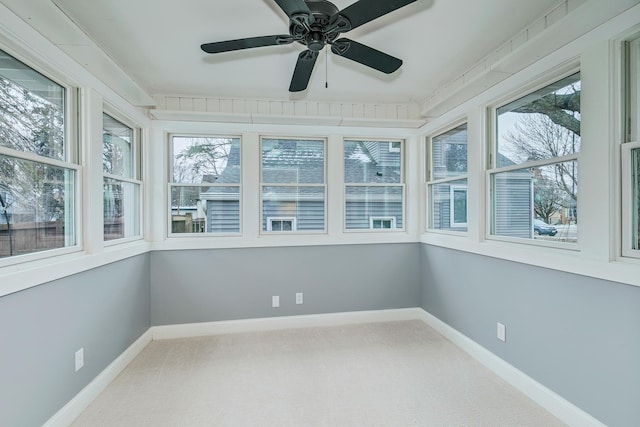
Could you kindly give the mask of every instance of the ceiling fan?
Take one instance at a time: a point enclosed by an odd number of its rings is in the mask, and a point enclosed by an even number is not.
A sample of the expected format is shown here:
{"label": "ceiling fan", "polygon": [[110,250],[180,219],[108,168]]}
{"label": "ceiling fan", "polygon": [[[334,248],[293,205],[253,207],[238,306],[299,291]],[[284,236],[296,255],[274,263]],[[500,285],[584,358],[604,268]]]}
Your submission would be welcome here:
{"label": "ceiling fan", "polygon": [[320,52],[327,44],[331,45],[331,51],[335,54],[357,62],[387,74],[394,72],[402,65],[402,60],[347,38],[337,38],[340,34],[351,30],[382,16],[418,0],[359,0],[340,11],[337,7],[327,0],[274,0],[290,19],[289,34],[254,37],[202,44],[201,50],[213,54],[259,47],[290,44],[295,41],[308,48],[299,54],[289,89],[290,92],[302,91],[306,89],[317,58]]}

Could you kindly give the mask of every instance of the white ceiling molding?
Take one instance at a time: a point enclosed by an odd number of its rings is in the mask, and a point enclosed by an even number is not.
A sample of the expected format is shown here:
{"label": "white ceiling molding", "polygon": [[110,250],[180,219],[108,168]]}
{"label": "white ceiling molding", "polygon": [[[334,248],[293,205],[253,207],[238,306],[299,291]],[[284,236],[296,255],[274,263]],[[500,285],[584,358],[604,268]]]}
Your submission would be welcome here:
{"label": "white ceiling molding", "polygon": [[404,128],[417,129],[426,123],[420,116],[420,106],[416,104],[337,103],[308,101],[284,101],[229,98],[200,98],[157,95],[154,99],[156,107],[150,110],[150,117],[155,120],[202,121],[234,123],[311,125]]}
{"label": "white ceiling molding", "polygon": [[431,95],[423,104],[421,114],[426,119],[436,118],[478,95],[498,83],[581,36],[605,22],[637,4],[638,0],[565,0],[548,13],[541,17],[456,79],[443,86]]}

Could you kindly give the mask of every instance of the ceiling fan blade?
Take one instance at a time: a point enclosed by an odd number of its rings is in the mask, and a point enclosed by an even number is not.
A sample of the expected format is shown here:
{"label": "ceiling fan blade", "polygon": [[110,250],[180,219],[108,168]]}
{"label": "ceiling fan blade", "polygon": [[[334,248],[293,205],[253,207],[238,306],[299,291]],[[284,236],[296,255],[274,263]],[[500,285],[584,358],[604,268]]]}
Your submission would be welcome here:
{"label": "ceiling fan blade", "polygon": [[290,92],[298,92],[306,89],[312,73],[316,60],[318,56],[318,52],[313,52],[309,50],[302,51],[298,58],[289,89]]}
{"label": "ceiling fan blade", "polygon": [[375,19],[405,6],[418,0],[359,0],[339,12],[339,14],[345,17],[350,21],[352,29],[369,22]]}
{"label": "ceiling fan blade", "polygon": [[304,0],[274,0],[278,5],[285,13],[291,20],[300,22],[299,16],[305,15],[309,25],[315,22],[315,20],[309,8]]}
{"label": "ceiling fan blade", "polygon": [[399,69],[403,62],[399,59],[372,48],[349,39],[342,38],[333,42],[331,49],[333,53],[337,54],[387,74],[390,74]]}
{"label": "ceiling fan blade", "polygon": [[293,37],[289,35],[271,35],[269,36],[264,36],[240,39],[202,44],[201,49],[206,52],[212,54],[239,50],[267,46],[289,44],[293,42]]}

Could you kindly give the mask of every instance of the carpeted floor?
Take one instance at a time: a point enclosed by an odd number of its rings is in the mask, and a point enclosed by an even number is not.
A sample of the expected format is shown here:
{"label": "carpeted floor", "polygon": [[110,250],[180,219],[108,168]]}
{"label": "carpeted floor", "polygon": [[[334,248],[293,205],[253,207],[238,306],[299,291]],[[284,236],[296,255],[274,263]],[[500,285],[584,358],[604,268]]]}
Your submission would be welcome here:
{"label": "carpeted floor", "polygon": [[563,426],[559,420],[503,381],[422,322],[408,321],[222,335],[198,338],[152,341],[74,423],[72,427],[211,426],[239,427],[250,426],[304,427],[427,426],[519,426]]}

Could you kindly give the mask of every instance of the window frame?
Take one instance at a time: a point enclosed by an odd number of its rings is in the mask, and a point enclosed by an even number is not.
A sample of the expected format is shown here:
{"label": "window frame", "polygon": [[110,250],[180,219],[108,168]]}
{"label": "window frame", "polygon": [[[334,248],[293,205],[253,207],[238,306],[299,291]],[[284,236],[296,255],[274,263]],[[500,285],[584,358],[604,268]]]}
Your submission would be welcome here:
{"label": "window frame", "polygon": [[634,228],[640,227],[634,221],[633,185],[632,180],[634,171],[632,165],[633,151],[640,150],[640,85],[638,81],[640,77],[640,34],[637,32],[622,42],[623,46],[622,98],[623,106],[623,136],[620,146],[621,200],[620,255],[624,258],[633,259],[640,259],[640,247],[633,250]]}
{"label": "window frame", "polygon": [[3,52],[30,69],[64,89],[64,160],[56,159],[38,155],[32,152],[22,151],[0,146],[0,155],[9,157],[22,161],[28,161],[68,170],[74,172],[73,189],[73,237],[75,241],[73,245],[57,248],[43,250],[0,258],[0,268],[49,259],[53,257],[82,252],[84,248],[84,238],[83,195],[83,184],[84,168],[80,162],[79,129],[79,88],[66,81],[62,75],[46,64],[21,54],[3,44],[0,48]]}
{"label": "window frame", "polygon": [[[167,221],[166,226],[167,238],[171,239],[178,238],[197,238],[236,237],[243,235],[243,171],[244,165],[243,142],[242,135],[224,134],[195,133],[183,132],[174,132],[167,135],[167,160],[166,164],[167,174],[167,196],[165,201],[165,205],[167,210]],[[239,211],[238,215],[239,225],[237,232],[206,232],[207,227],[205,219],[205,232],[199,233],[176,233],[172,232],[172,188],[177,187],[199,187],[203,186],[196,183],[177,183],[173,181],[173,164],[174,160],[173,147],[173,137],[184,138],[204,138],[235,139],[239,139],[240,168],[239,183],[206,183],[206,187],[237,187],[238,191]]]}
{"label": "window frame", "polygon": [[[569,251],[580,251],[580,232],[578,227],[577,242],[557,242],[540,239],[504,236],[493,234],[495,223],[495,203],[493,177],[503,173],[575,161],[578,166],[578,173],[580,173],[579,162],[581,151],[573,154],[533,161],[528,161],[512,165],[497,167],[498,153],[498,140],[497,136],[498,120],[498,110],[505,106],[573,75],[581,73],[580,65],[575,63],[558,71],[548,73],[541,79],[536,80],[531,84],[511,93],[509,96],[501,98],[486,108],[487,129],[485,182],[486,194],[486,206],[485,231],[484,236],[486,240],[521,244],[533,247],[537,246],[561,249]],[[531,214],[532,222],[535,217],[533,208]],[[577,205],[578,209],[580,205],[579,199]]]}
{"label": "window frame", "polygon": [[[351,233],[399,233],[406,232],[407,228],[406,224],[407,218],[406,206],[407,202],[406,173],[406,169],[405,165],[406,159],[406,140],[401,138],[357,137],[348,137],[346,136],[342,138],[341,165],[343,172],[343,199],[342,203],[343,211],[343,215],[342,232],[346,234]],[[401,187],[402,201],[401,207],[402,217],[402,227],[389,229],[374,229],[371,224],[371,220],[369,228],[347,228],[347,187]],[[400,152],[400,175],[401,181],[397,183],[347,183],[344,179],[344,168],[345,160],[344,156],[345,144],[347,141],[360,142],[366,141],[383,143],[388,142],[389,153]],[[392,143],[400,143],[399,151],[392,150]],[[397,218],[393,223],[397,225]],[[376,219],[382,217],[374,216]]]}
{"label": "window frame", "polygon": [[[468,190],[469,171],[468,164],[469,157],[467,148],[467,172],[463,174],[438,179],[434,179],[433,154],[433,139],[464,125],[465,125],[468,132],[469,125],[467,116],[465,118],[455,121],[435,132],[426,138],[426,163],[425,176],[426,180],[425,189],[425,212],[426,216],[425,225],[425,231],[428,232],[458,235],[467,235],[468,230],[456,230],[456,228],[468,227],[468,222],[463,225],[458,225],[454,226],[453,216],[450,217],[450,229],[436,228],[432,226],[433,208],[431,201],[431,189],[438,185],[458,182],[466,179],[467,183],[466,189]],[[467,194],[467,219],[469,214],[468,209],[468,191]],[[451,186],[461,187],[465,187],[459,184],[454,184]],[[467,147],[468,145],[468,133],[467,134]],[[454,213],[452,207],[450,212]],[[449,201],[451,206],[452,200]]]}
{"label": "window frame", "polygon": [[[459,185],[451,185],[450,188],[450,226],[452,229],[459,228],[468,227],[468,186],[457,184]],[[465,199],[465,217],[467,217],[467,221],[463,223],[457,222],[455,220],[455,201],[454,196],[456,191],[460,191],[464,191]]]}
{"label": "window frame", "polygon": [[[327,234],[329,229],[328,224],[329,220],[328,215],[328,177],[327,173],[328,169],[327,165],[328,161],[328,137],[304,136],[260,135],[259,140],[258,156],[259,166],[258,174],[259,188],[258,192],[259,196],[259,202],[258,225],[259,235],[284,235]],[[304,141],[313,141],[322,142],[323,146],[323,180],[322,184],[316,183],[273,183],[263,182],[263,143],[264,139],[281,140]],[[297,227],[297,218],[289,216],[284,217],[264,216],[264,187],[269,187],[292,188],[296,187],[323,188],[323,221],[324,225],[323,229],[313,230],[299,230]],[[283,218],[287,219],[292,218],[296,219],[294,228],[290,231],[276,231],[268,230],[271,226],[268,218]],[[263,218],[265,221],[265,226],[263,229]]]}
{"label": "window frame", "polygon": [[[106,179],[113,180],[137,186],[138,192],[137,196],[139,209],[136,214],[138,222],[139,228],[138,234],[109,240],[104,240],[104,230],[102,236],[103,245],[106,247],[144,239],[144,194],[145,190],[144,186],[144,182],[142,178],[143,174],[142,147],[143,143],[142,136],[142,127],[134,121],[130,119],[125,115],[121,114],[112,106],[105,103],[103,107],[103,119],[105,114],[112,119],[130,128],[132,132],[131,155],[132,169],[130,178],[123,175],[112,174],[102,171],[102,184],[104,189],[104,183]],[[100,147],[104,147],[103,141]]]}
{"label": "window frame", "polygon": [[[297,231],[297,217],[273,216],[266,218],[267,231],[271,232],[282,233],[288,233],[292,232]],[[292,226],[291,230],[272,230],[274,220],[275,221],[279,221],[283,222],[290,221]]]}
{"label": "window frame", "polygon": [[[392,230],[396,228],[396,217],[392,216],[371,216],[369,217],[370,223],[370,229],[377,230]],[[391,228],[388,228],[383,227],[377,228],[374,227],[374,222],[377,221],[390,221]]]}

